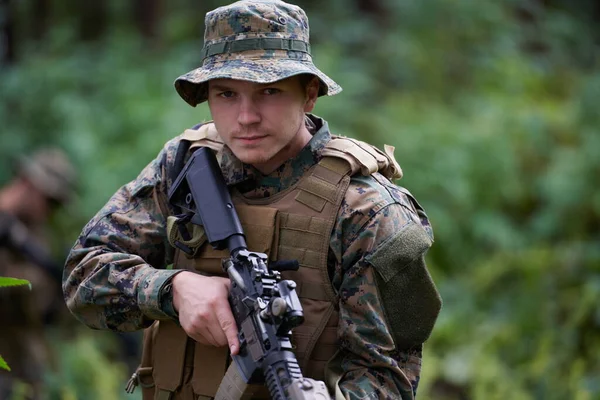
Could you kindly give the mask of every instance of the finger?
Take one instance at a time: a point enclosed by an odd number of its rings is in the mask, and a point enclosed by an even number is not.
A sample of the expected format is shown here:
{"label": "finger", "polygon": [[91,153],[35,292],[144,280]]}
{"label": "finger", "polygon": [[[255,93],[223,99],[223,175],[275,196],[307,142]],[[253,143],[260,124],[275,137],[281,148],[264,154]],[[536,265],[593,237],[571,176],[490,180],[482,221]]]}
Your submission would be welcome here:
{"label": "finger", "polygon": [[207,327],[207,332],[206,334],[214,344],[214,346],[219,347],[228,346],[228,341],[216,317],[215,317],[212,324]]}
{"label": "finger", "polygon": [[223,345],[228,344],[231,352],[234,356],[238,354],[239,348],[238,331],[236,323],[230,308],[228,304],[225,305],[217,310],[216,311],[216,316],[219,322],[220,328],[224,336],[225,341]]}
{"label": "finger", "polygon": [[201,344],[213,346],[218,346],[217,342],[214,340],[213,335],[209,332],[210,320],[212,320],[214,325],[219,325],[213,313],[206,315],[195,314],[191,316],[186,313],[187,318],[184,318],[184,314],[180,314],[180,321],[182,327],[188,336]]}
{"label": "finger", "polygon": [[206,331],[204,335],[205,339],[207,339],[210,345],[217,347],[222,347],[226,345],[227,344],[226,339],[223,333],[218,329],[216,329],[209,327]]}
{"label": "finger", "polygon": [[201,334],[199,333],[194,333],[193,335],[189,335],[192,339],[201,344],[207,346],[215,346],[215,344],[210,342],[213,339],[208,340],[207,337],[209,338],[213,337],[208,333]]}
{"label": "finger", "polygon": [[215,346],[216,344],[210,333],[207,328],[204,327],[200,328],[184,328],[184,330],[188,336],[197,342],[206,345]]}

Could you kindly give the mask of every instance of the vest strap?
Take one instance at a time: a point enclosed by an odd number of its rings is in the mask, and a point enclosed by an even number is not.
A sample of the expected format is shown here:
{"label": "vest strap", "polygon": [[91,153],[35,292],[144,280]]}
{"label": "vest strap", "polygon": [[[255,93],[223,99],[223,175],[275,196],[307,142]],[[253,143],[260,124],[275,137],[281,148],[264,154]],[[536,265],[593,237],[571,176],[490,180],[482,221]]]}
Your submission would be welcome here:
{"label": "vest strap", "polygon": [[220,151],[224,144],[217,131],[214,123],[208,122],[196,129],[189,129],[185,130],[181,137],[183,139],[191,142],[190,151],[199,147],[207,147],[216,152]]}
{"label": "vest strap", "polygon": [[321,319],[321,323],[317,326],[315,328],[314,334],[310,337],[305,349],[306,355],[301,366],[301,370],[306,371],[308,367],[309,362],[317,341],[320,338],[321,334],[325,328],[325,323],[329,320],[331,316],[334,311],[334,307],[332,303],[324,312],[323,318]]}
{"label": "vest strap", "polygon": [[300,191],[295,198],[295,200],[318,212],[322,212],[327,203],[335,204],[338,190],[338,185],[345,175],[351,172],[351,168],[347,161],[338,158],[328,157],[323,157],[313,169],[311,175],[301,181],[298,187]]}
{"label": "vest strap", "polygon": [[360,169],[363,175],[368,175],[377,171],[378,169],[377,159],[369,152],[367,152],[349,138],[339,138],[335,139],[332,139],[324,150],[324,154],[334,156],[350,158],[355,161],[353,171],[356,169]]}
{"label": "vest strap", "polygon": [[314,210],[318,212],[322,212],[327,202],[326,200],[309,192],[305,191],[300,191],[295,198],[295,200]]}
{"label": "vest strap", "polygon": [[394,146],[384,145],[384,152],[375,147],[361,141],[346,137],[334,136],[324,149],[322,153],[324,157],[343,159],[350,164],[352,174],[359,172],[364,176],[377,172],[382,174],[389,179],[400,179],[402,176],[402,171],[393,154],[394,150]]}
{"label": "vest strap", "polygon": [[313,175],[331,184],[336,185],[341,181],[343,177],[351,172],[351,168],[348,162],[344,160],[338,158],[328,157],[324,157],[317,165],[314,170]]}
{"label": "vest strap", "polygon": [[332,157],[325,154],[319,163],[322,166],[337,173],[342,177],[349,174],[353,173],[351,166],[348,161],[348,160],[337,157]]}
{"label": "vest strap", "polygon": [[306,179],[301,181],[298,187],[304,191],[308,192],[316,196],[324,199],[330,203],[332,203],[335,201],[337,190],[337,186],[334,185],[312,175]]}
{"label": "vest strap", "polygon": [[196,129],[186,129],[182,135],[182,139],[192,142],[204,139],[208,139],[216,141],[222,142],[219,136],[215,126],[213,122],[207,122],[200,126]]}
{"label": "vest strap", "polygon": [[379,149],[373,146],[369,145],[364,142],[357,140],[353,138],[346,138],[350,141],[359,149],[371,156],[371,158],[376,162],[375,167],[378,168],[378,164],[384,162],[386,156]]}

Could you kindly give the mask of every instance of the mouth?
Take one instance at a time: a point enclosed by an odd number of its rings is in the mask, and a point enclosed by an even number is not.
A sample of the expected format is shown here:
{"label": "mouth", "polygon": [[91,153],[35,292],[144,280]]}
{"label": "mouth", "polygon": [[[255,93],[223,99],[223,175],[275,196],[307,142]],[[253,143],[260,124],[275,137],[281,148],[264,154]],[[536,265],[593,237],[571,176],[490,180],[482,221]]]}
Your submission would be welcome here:
{"label": "mouth", "polygon": [[258,136],[239,137],[235,138],[239,141],[246,144],[251,144],[256,143],[265,138],[266,138],[266,135],[261,135],[263,136],[256,135]]}

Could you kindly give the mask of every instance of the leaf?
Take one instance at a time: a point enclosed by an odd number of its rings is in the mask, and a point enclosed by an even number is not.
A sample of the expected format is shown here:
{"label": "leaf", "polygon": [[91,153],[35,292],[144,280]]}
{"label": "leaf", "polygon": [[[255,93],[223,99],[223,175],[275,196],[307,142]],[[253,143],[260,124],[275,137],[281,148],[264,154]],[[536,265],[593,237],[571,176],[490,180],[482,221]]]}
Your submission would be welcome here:
{"label": "leaf", "polygon": [[0,355],[0,369],[8,370],[8,371],[12,370],[10,368],[4,359]]}
{"label": "leaf", "polygon": [[31,290],[31,285],[29,281],[27,280],[14,278],[4,277],[0,277],[0,287],[26,286],[24,285],[27,285]]}

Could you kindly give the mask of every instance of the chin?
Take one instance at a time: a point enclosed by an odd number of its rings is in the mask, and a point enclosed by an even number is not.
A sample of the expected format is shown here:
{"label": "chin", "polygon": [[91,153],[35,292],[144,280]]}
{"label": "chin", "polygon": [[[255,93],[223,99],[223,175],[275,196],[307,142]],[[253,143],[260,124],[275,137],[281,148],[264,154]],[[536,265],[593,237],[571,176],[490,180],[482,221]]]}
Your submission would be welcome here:
{"label": "chin", "polygon": [[237,154],[234,153],[239,160],[246,164],[250,164],[251,165],[258,163],[263,163],[269,159],[269,157],[265,154],[256,154],[256,152],[251,151],[247,151],[241,150],[241,152]]}

